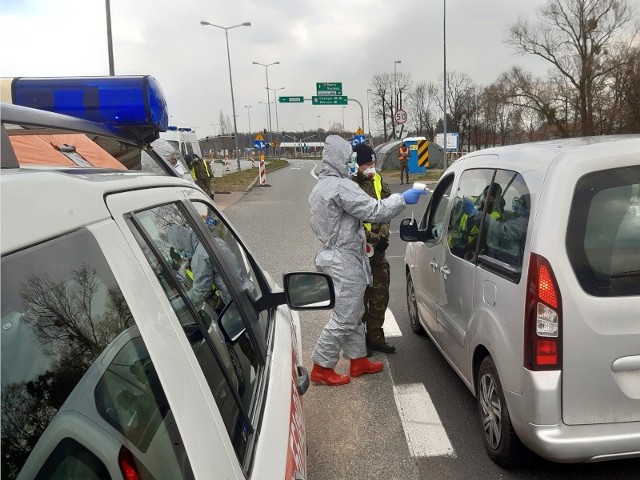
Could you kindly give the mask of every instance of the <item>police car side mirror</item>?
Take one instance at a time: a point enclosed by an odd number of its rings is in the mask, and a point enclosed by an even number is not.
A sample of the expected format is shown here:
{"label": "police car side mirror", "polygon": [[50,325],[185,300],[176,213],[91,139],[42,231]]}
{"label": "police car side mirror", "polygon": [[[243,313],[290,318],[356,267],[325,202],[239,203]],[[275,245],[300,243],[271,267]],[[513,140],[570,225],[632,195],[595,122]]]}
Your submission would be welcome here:
{"label": "police car side mirror", "polygon": [[328,309],[333,308],[335,301],[335,294],[332,279],[326,274],[318,272],[293,272],[284,274],[284,291],[287,303],[293,310],[305,310]]}

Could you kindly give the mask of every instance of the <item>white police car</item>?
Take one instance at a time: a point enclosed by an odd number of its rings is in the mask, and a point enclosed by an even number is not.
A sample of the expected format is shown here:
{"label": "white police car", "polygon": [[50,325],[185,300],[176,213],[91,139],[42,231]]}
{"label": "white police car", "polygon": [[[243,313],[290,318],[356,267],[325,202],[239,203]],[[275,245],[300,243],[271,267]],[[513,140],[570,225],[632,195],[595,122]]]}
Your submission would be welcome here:
{"label": "white police car", "polygon": [[[168,176],[150,175],[121,167],[141,167],[140,158],[167,118],[160,90],[149,91],[149,77],[126,78],[130,86],[122,88],[121,78],[83,79],[56,91],[56,82],[29,82],[34,89],[23,98],[49,97],[51,109],[62,107],[77,115],[92,116],[112,104],[112,119],[139,116],[141,121],[125,128],[78,119],[2,103],[1,248],[2,478],[84,478],[142,479],[211,478],[300,479],[306,477],[306,444],[301,396],[308,386],[308,374],[302,366],[299,320],[295,309],[332,308],[334,299],[331,279],[319,273],[291,273],[284,276],[284,291],[262,270],[226,218],[200,189],[157,161]],[[193,288],[200,272],[170,241],[172,228],[186,233],[214,273],[216,287],[206,301],[194,303]],[[124,92],[129,93],[127,109],[114,109]],[[99,158],[108,168],[87,167]]]}

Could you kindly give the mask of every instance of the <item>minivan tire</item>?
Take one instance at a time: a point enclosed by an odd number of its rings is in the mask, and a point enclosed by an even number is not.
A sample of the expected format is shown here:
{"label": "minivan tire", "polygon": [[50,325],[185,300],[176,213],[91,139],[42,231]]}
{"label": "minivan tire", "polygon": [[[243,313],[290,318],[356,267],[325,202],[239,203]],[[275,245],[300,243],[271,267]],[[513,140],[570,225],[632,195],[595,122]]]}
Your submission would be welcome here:
{"label": "minivan tire", "polygon": [[410,273],[407,273],[406,280],[406,292],[408,312],[410,323],[411,330],[415,333],[422,336],[426,336],[426,333],[419,321],[418,314],[418,310],[414,287],[412,279]]}
{"label": "minivan tire", "polygon": [[477,388],[478,416],[483,430],[486,449],[489,456],[494,462],[504,468],[511,468],[525,466],[530,461],[530,452],[521,442],[512,426],[503,391],[494,362],[490,356],[486,356],[483,360],[478,371],[476,384]]}

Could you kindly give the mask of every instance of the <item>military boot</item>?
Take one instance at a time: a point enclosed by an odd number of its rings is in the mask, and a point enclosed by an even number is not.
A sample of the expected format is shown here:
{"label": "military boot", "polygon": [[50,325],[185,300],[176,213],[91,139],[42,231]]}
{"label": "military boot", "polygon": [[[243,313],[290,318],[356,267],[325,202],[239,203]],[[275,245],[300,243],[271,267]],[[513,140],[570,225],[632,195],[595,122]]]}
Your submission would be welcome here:
{"label": "military boot", "polygon": [[350,382],[350,377],[346,375],[337,374],[334,369],[323,367],[317,364],[314,364],[310,376],[311,381],[314,383],[319,383],[328,385],[333,386],[337,386],[347,384]]}
{"label": "military boot", "polygon": [[364,374],[369,373],[377,373],[383,370],[384,366],[383,362],[374,362],[370,361],[367,357],[360,358],[351,360],[350,369],[350,375],[353,377],[358,377]]}

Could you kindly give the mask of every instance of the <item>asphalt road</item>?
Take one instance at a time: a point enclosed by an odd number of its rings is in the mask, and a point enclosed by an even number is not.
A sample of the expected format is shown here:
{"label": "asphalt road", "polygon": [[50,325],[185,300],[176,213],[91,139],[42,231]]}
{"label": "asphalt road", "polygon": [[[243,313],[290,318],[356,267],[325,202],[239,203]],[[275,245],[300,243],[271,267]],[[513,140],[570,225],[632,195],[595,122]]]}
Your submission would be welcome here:
{"label": "asphalt road", "polygon": [[[389,341],[397,346],[397,352],[391,355],[377,354],[376,360],[385,361],[385,370],[378,374],[354,378],[347,386],[335,387],[312,385],[303,398],[309,450],[308,461],[309,480],[348,479],[546,479],[631,479],[640,477],[640,459],[590,464],[567,465],[555,464],[536,457],[527,469],[508,471],[495,465],[485,453],[474,397],[428,339],[412,334],[407,316],[404,271],[404,244],[397,235],[400,220],[413,214],[419,218],[428,200],[423,199],[418,207],[408,207],[402,215],[391,222],[392,238],[387,254],[391,269],[391,282],[389,311],[397,324],[397,330]],[[289,167],[270,173],[266,181],[271,187],[256,187],[246,194],[217,195],[216,200],[233,223],[259,262],[280,283],[284,272],[299,270],[315,270],[313,259],[320,246],[310,229],[307,199],[316,181],[311,172],[320,162],[292,160]],[[311,313],[300,312],[305,366],[310,370],[312,366],[310,355],[314,344],[330,313],[323,311]],[[343,358],[335,369],[341,373],[348,373],[348,362]],[[393,191],[401,192],[405,188],[392,178],[389,182]],[[424,439],[413,432],[408,438],[405,432],[414,428],[423,432]]]}

